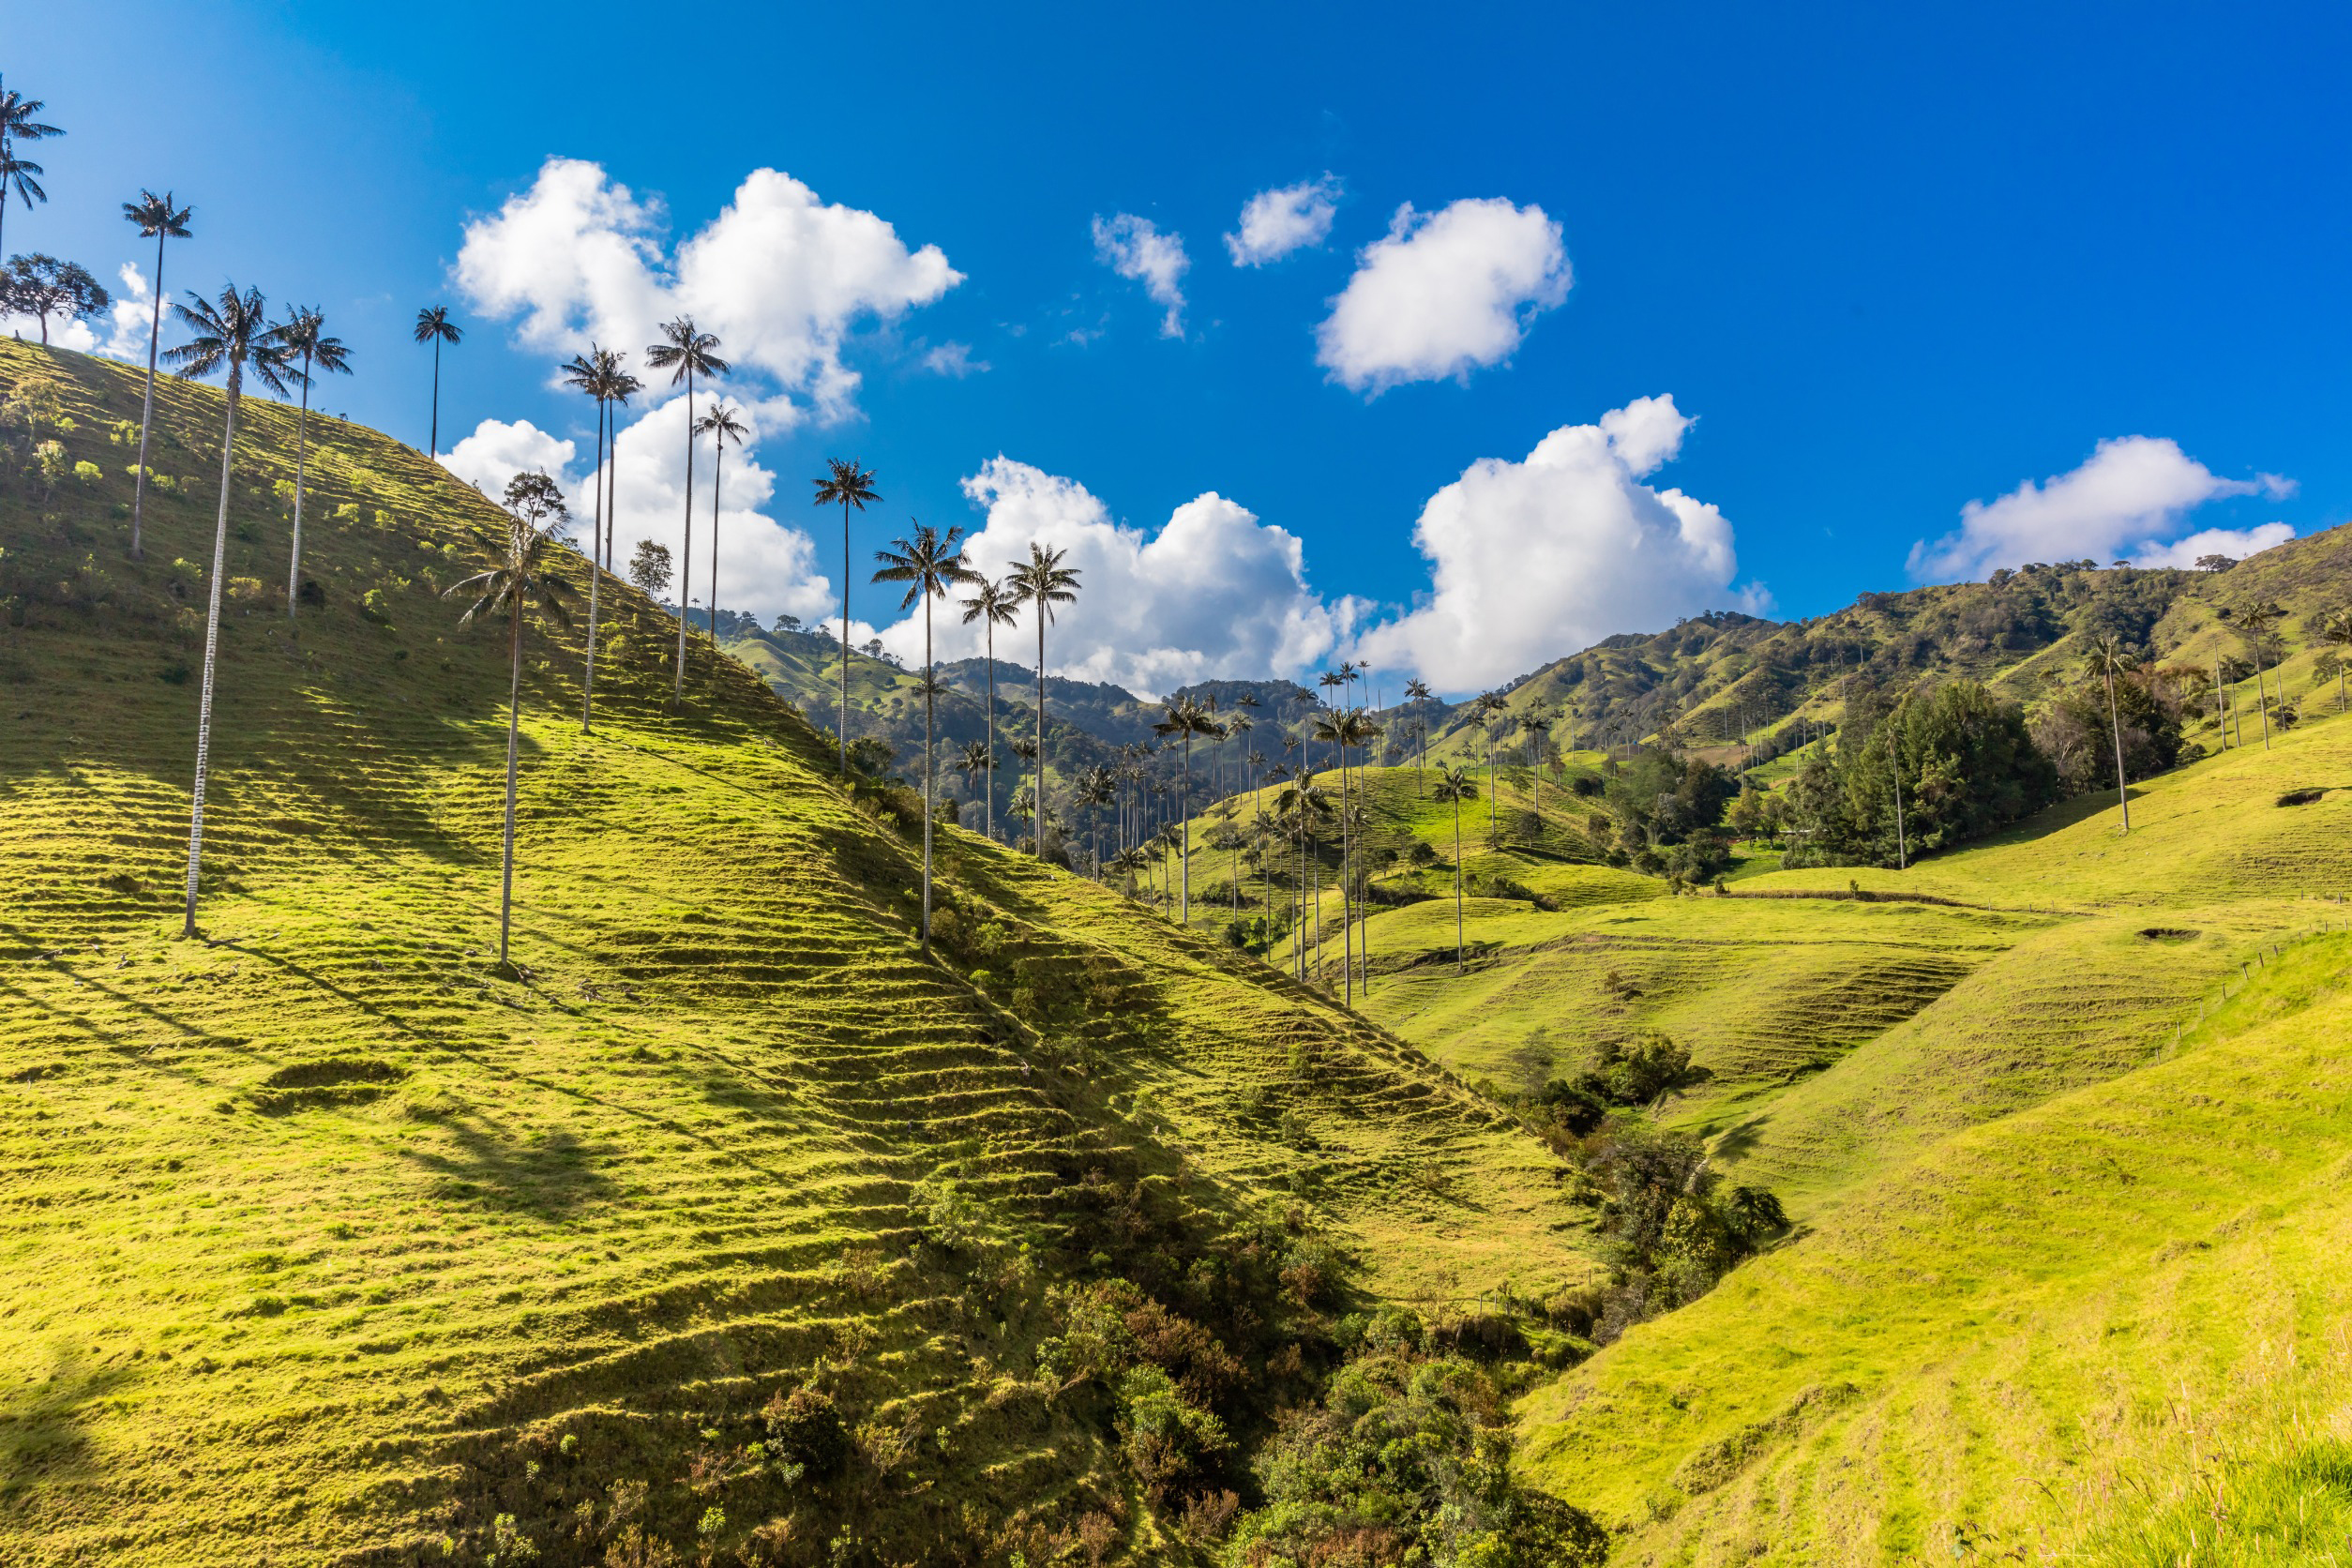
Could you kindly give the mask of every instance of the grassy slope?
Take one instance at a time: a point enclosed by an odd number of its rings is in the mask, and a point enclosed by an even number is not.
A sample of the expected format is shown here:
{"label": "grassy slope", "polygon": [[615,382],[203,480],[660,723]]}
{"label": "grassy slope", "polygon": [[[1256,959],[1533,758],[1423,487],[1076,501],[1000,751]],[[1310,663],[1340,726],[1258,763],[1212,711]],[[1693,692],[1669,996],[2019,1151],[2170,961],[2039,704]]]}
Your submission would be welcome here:
{"label": "grassy slope", "polygon": [[[878,1542],[1069,1519],[1113,1489],[1093,1428],[1004,1394],[1033,1349],[912,1250],[911,1184],[957,1171],[1047,1223],[1088,1200],[1085,1171],[1132,1162],[1141,1206],[1216,1221],[1277,1195],[1326,1216],[1380,1291],[1429,1300],[1581,1273],[1545,1156],[1406,1046],[1102,891],[947,833],[942,860],[957,899],[1010,932],[998,969],[1046,998],[1020,1016],[912,944],[914,846],[830,787],[823,746],[740,666],[700,660],[685,715],[665,714],[667,621],[633,593],[622,597],[593,737],[574,721],[576,641],[535,643],[527,676],[517,954],[527,980],[492,974],[504,667],[495,640],[462,632],[434,590],[477,565],[497,515],[408,449],[346,425],[321,431],[309,569],[328,603],[289,628],[277,597],[284,528],[266,485],[290,467],[289,415],[249,401],[216,734],[203,944],[173,941],[196,684],[167,679],[196,656],[203,582],[173,561],[209,557],[215,392],[164,387],[158,467],[199,480],[151,509],[148,562],[124,561],[124,453],[103,426],[136,407],[137,382],[116,367],[0,344],[0,384],[53,369],[81,427],[65,440],[108,470],[97,487],[0,496],[0,1558],[151,1562],[351,1556],[453,1534],[479,1545],[494,1513],[550,1520],[626,1476],[652,1480],[655,1519],[674,1532],[723,1504],[722,1544],[794,1504],[760,1478],[688,1480],[706,1423],[739,1420],[776,1388],[816,1375],[876,1432],[924,1434],[863,1515]],[[387,593],[382,626],[357,613],[366,588]]]}

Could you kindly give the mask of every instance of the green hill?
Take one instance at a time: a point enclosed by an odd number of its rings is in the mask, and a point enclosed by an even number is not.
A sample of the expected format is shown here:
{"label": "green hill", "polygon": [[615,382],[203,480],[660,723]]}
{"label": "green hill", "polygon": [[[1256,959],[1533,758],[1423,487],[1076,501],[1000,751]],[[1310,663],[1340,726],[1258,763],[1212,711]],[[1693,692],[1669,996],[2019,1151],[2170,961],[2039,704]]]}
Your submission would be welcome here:
{"label": "green hill", "polygon": [[[479,566],[501,515],[416,453],[354,426],[314,423],[304,600],[290,622],[282,597],[292,411],[249,399],[239,430],[200,942],[175,940],[221,394],[162,385],[145,561],[126,559],[136,376],[106,362],[0,343],[10,458],[0,503],[0,1559],[38,1562],[880,1560],[1185,1557],[1172,1497],[1142,1490],[1106,1401],[1049,1369],[1075,1287],[1123,1276],[1224,1338],[1247,1376],[1227,1395],[1236,1472],[1276,1402],[1311,1387],[1296,1348],[1352,1303],[1460,1301],[1511,1281],[1540,1292],[1590,1271],[1549,1152],[1413,1048],[1247,957],[1173,929],[1114,894],[951,830],[942,835],[941,940],[929,957],[913,941],[919,841],[901,793],[836,786],[829,745],[739,662],[698,651],[683,712],[668,711],[667,616],[609,582],[594,732],[580,725],[580,633],[533,637],[527,657],[515,978],[493,972],[505,662],[497,632],[463,629],[438,590]],[[810,1411],[819,1394],[839,1410],[838,1442]]]}

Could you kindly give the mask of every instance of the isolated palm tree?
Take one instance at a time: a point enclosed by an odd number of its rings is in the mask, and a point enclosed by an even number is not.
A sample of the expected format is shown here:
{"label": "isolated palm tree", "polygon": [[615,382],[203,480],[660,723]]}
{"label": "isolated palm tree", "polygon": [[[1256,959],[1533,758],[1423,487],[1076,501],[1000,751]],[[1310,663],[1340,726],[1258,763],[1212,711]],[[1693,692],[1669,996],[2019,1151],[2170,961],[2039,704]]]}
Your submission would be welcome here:
{"label": "isolated palm tree", "polygon": [[1189,924],[1189,743],[1195,735],[1220,736],[1223,732],[1211,716],[1209,709],[1194,697],[1184,694],[1163,701],[1163,718],[1153,725],[1153,733],[1179,738],[1182,748],[1180,806],[1182,861],[1182,911],[1179,923]]}
{"label": "isolated palm tree", "polygon": [[185,379],[204,376],[225,368],[227,391],[219,506],[210,585],[192,802],[183,936],[197,935],[195,918],[225,562],[225,550],[237,413],[247,372],[281,396],[285,393],[283,348],[264,319],[265,302],[257,289],[239,294],[231,282],[215,303],[190,292],[187,304],[174,305],[175,311],[195,337],[164,355]]}
{"label": "isolated palm tree", "polygon": [[1408,679],[1405,688],[1406,695],[1415,706],[1416,731],[1413,738],[1417,740],[1416,784],[1422,784],[1425,762],[1426,722],[1422,716],[1423,710],[1431,694],[1425,682],[1418,678]]}
{"label": "isolated palm tree", "polygon": [[961,600],[963,624],[983,623],[987,648],[985,674],[988,752],[990,761],[984,814],[984,832],[993,838],[993,807],[994,793],[993,762],[996,731],[996,710],[993,685],[994,666],[993,631],[996,625],[1013,625],[1018,617],[1018,600],[1004,584],[974,574],[974,594]]}
{"label": "isolated palm tree", "polygon": [[2274,601],[2263,601],[2238,614],[2238,625],[2249,641],[2254,659],[2257,681],[2257,708],[2262,716],[2265,749],[2269,749],[2270,729],[2268,718],[2268,698],[2263,656],[2270,631],[2284,620],[2284,608]]}
{"label": "isolated palm tree", "polygon": [[1478,786],[1466,768],[1446,766],[1440,763],[1439,779],[1432,792],[1432,798],[1438,802],[1450,804],[1454,807],[1455,871],[1457,925],[1456,976],[1463,972],[1464,945],[1463,894],[1463,872],[1460,832],[1460,803],[1478,799]]}
{"label": "isolated palm tree", "polygon": [[713,477],[713,516],[711,548],[710,595],[707,609],[709,629],[714,648],[717,645],[716,621],[716,585],[718,571],[721,471],[725,445],[731,441],[740,447],[749,430],[737,417],[738,411],[730,409],[722,403],[715,405],[693,426],[695,432],[713,436],[715,449]]}
{"label": "isolated palm tree", "polygon": [[871,487],[875,475],[853,460],[828,459],[828,475],[814,481],[814,505],[821,505],[838,504],[842,509],[844,566],[841,622],[841,697],[837,729],[842,776],[847,776],[847,753],[850,703],[850,512],[853,507],[861,513],[868,504],[882,500]]}
{"label": "isolated palm tree", "polygon": [[[288,593],[288,618],[295,617],[298,597],[307,460],[307,424],[308,403],[316,371],[351,374],[348,350],[340,340],[325,334],[323,313],[317,307],[294,308],[284,322],[274,329],[288,361],[287,379],[299,386],[301,397],[297,429],[297,460]],[[297,369],[292,362],[297,355],[301,361]]]}
{"label": "isolated palm tree", "polygon": [[[164,300],[162,280],[164,242],[171,237],[189,238],[188,219],[193,208],[175,207],[171,191],[160,197],[143,189],[141,201],[122,204],[125,219],[138,226],[142,236],[157,238],[158,253],[154,284],[150,345],[134,494],[130,554],[133,559],[143,559],[143,512],[158,348],[160,314]],[[0,211],[5,208],[5,192],[0,192]]]}
{"label": "isolated palm tree", "polygon": [[2121,807],[2123,831],[2129,832],[2129,805],[2115,684],[2118,676],[2126,675],[2136,668],[2136,662],[2125,645],[2112,634],[2102,634],[2092,641],[2086,656],[2086,673],[2103,680],[2110,712],[2111,732],[2118,778],[2118,794]]}
{"label": "isolated palm tree", "polygon": [[45,172],[40,164],[22,158],[18,153],[19,145],[65,134],[61,128],[38,122],[36,117],[45,110],[45,101],[28,98],[15,90],[0,91],[0,255],[5,255],[4,229],[8,197],[13,190],[29,211],[36,201],[46,203],[46,194],[38,178]]}
{"label": "isolated palm tree", "polygon": [[671,370],[671,385],[685,384],[686,395],[686,464],[682,550],[679,558],[680,589],[679,624],[673,677],[673,707],[682,704],[688,624],[690,619],[691,542],[696,425],[693,401],[696,377],[710,378],[724,375],[731,368],[729,361],[717,356],[718,338],[700,330],[691,317],[682,316],[662,324],[663,340],[645,350],[649,369]]}
{"label": "isolated palm tree", "polygon": [[507,538],[499,564],[451,585],[442,596],[476,596],[460,620],[462,625],[503,612],[509,621],[510,709],[506,747],[501,893],[500,969],[509,970],[509,940],[517,803],[520,686],[524,608],[535,603],[557,626],[567,628],[571,621],[563,602],[573,591],[551,571],[550,556],[557,552],[557,535],[567,515],[560,488],[544,473],[517,474],[505,488],[504,500],[509,513]]}
{"label": "isolated palm tree", "polygon": [[951,587],[976,575],[965,565],[959,547],[961,527],[951,526],[942,536],[936,528],[915,522],[911,535],[895,540],[892,548],[875,552],[881,567],[873,573],[873,582],[906,584],[906,594],[898,609],[902,613],[921,601],[926,638],[923,691],[925,706],[924,793],[924,847],[922,942],[927,951],[930,930],[932,891],[935,700],[938,686],[933,650],[931,602],[946,598]]}
{"label": "isolated palm tree", "polygon": [[2340,611],[2325,617],[2319,627],[2321,640],[2338,649],[2339,713],[2345,710],[2345,659],[2352,656],[2352,611]]}
{"label": "isolated palm tree", "polygon": [[438,373],[442,344],[455,346],[462,340],[463,330],[451,319],[447,306],[436,305],[419,309],[414,326],[413,339],[416,343],[431,343],[433,350],[433,364],[431,407],[428,456],[437,456]]}
{"label": "isolated palm tree", "polygon": [[1048,821],[1045,789],[1046,662],[1045,642],[1047,626],[1054,620],[1054,605],[1073,603],[1079,587],[1079,570],[1061,565],[1067,552],[1032,540],[1028,561],[1012,561],[1006,581],[1017,602],[1032,604],[1036,620],[1038,644],[1036,725],[1036,855],[1043,859]]}
{"label": "isolated palm tree", "polygon": [[965,743],[956,766],[963,774],[967,789],[976,788],[981,780],[993,778],[994,748],[990,742],[975,739]]}

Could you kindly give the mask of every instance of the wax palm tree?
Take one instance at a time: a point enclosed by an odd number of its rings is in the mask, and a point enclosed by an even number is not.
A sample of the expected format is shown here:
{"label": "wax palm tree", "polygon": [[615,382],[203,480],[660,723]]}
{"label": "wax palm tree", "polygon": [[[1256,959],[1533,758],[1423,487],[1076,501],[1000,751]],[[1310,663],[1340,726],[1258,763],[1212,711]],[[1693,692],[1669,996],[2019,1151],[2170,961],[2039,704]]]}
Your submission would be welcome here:
{"label": "wax palm tree", "polygon": [[1163,701],[1163,718],[1153,725],[1153,733],[1180,738],[1182,748],[1180,811],[1183,875],[1182,913],[1179,923],[1189,924],[1189,744],[1194,735],[1219,736],[1223,733],[1200,701],[1184,694]]}
{"label": "wax palm tree", "polygon": [[718,571],[718,537],[721,479],[724,448],[731,441],[740,448],[749,430],[737,417],[738,412],[718,403],[694,423],[695,433],[710,435],[714,441],[712,555],[708,608],[708,627],[715,651],[717,645],[716,622],[716,585]]}
{"label": "wax palm tree", "polygon": [[2352,656],[2352,611],[2339,611],[2325,617],[2319,627],[2321,640],[2338,649],[2339,712],[2345,711],[2345,659]]}
{"label": "wax palm tree", "polygon": [[[151,321],[150,354],[148,362],[134,496],[130,554],[133,559],[143,559],[143,510],[158,349],[160,314],[163,305],[163,247],[169,237],[189,238],[188,223],[193,208],[175,207],[171,191],[160,197],[143,189],[141,201],[122,204],[125,219],[138,226],[142,237],[156,237],[158,247]],[[4,193],[0,193],[0,209],[5,207]]]}
{"label": "wax palm tree", "polygon": [[2238,625],[2250,642],[2254,658],[2257,682],[2257,708],[2262,716],[2265,749],[2269,749],[2270,731],[2268,716],[2268,700],[2263,656],[2271,629],[2283,622],[2285,612],[2284,607],[2274,601],[2262,601],[2239,614]]}
{"label": "wax palm tree", "polygon": [[571,625],[564,601],[573,591],[553,574],[551,558],[559,554],[558,533],[567,516],[561,491],[550,477],[542,473],[517,474],[506,486],[504,500],[509,513],[507,537],[497,565],[451,585],[442,596],[475,596],[460,620],[462,625],[503,613],[508,621],[510,665],[510,705],[506,752],[503,837],[499,967],[510,972],[509,945],[518,775],[520,687],[524,609],[534,604],[561,628]]}
{"label": "wax palm tree", "polygon": [[853,460],[828,459],[828,475],[813,481],[815,505],[839,505],[842,509],[844,568],[841,622],[841,695],[838,731],[842,773],[846,777],[850,698],[850,512],[853,508],[862,513],[867,505],[882,500],[871,486],[875,474]]}
{"label": "wax palm tree", "polygon": [[1033,785],[1026,780],[1015,787],[1008,800],[1008,812],[1018,820],[1026,822],[1033,822],[1037,815],[1036,797]]}
{"label": "wax palm tree", "polygon": [[1406,696],[1415,705],[1416,731],[1413,737],[1417,742],[1416,780],[1418,786],[1423,782],[1425,766],[1426,722],[1421,715],[1431,693],[1426,683],[1419,678],[1408,679],[1405,687]]}
{"label": "wax palm tree", "polygon": [[195,337],[163,355],[186,378],[196,378],[225,369],[227,392],[215,549],[211,574],[193,790],[183,936],[197,935],[195,917],[209,755],[210,722],[214,697],[237,413],[247,372],[281,396],[285,393],[283,347],[264,319],[265,303],[258,290],[239,291],[230,282],[215,303],[190,292],[188,301],[173,309]]}
{"label": "wax palm tree", "polygon": [[1318,958],[1319,967],[1320,932],[1319,878],[1310,886],[1310,871],[1320,864],[1310,854],[1319,823],[1332,819],[1336,809],[1332,791],[1315,782],[1311,773],[1303,773],[1290,787],[1277,793],[1275,810],[1277,822],[1299,848],[1299,867],[1296,884],[1299,905],[1297,954],[1299,979],[1305,980],[1305,913],[1310,901],[1314,905]]}
{"label": "wax palm tree", "polygon": [[880,568],[873,573],[873,582],[907,585],[899,609],[902,613],[921,602],[925,630],[924,695],[926,730],[924,758],[924,846],[922,942],[927,951],[930,930],[932,895],[935,697],[938,686],[933,650],[931,604],[934,599],[945,599],[951,587],[976,575],[965,564],[960,550],[961,528],[952,525],[942,536],[936,528],[914,521],[911,535],[893,541],[893,547],[875,552]]}
{"label": "wax palm tree", "polygon": [[[350,374],[349,352],[339,339],[325,334],[323,312],[316,307],[297,308],[274,330],[289,362],[287,379],[301,388],[297,430],[297,460],[288,593],[288,618],[295,617],[298,596],[307,460],[307,406],[316,372]],[[301,362],[297,369],[291,363],[297,355]]]}
{"label": "wax palm tree", "polygon": [[1540,826],[1540,772],[1545,745],[1553,720],[1538,713],[1531,712],[1520,716],[1518,722],[1530,755],[1530,810],[1536,813]]}
{"label": "wax palm tree", "polygon": [[605,506],[606,483],[605,458],[607,437],[613,403],[626,400],[619,384],[626,381],[634,391],[636,383],[623,372],[618,354],[592,343],[587,355],[576,354],[560,371],[564,384],[586,394],[595,401],[597,419],[597,450],[591,479],[595,490],[592,521],[589,619],[584,659],[582,732],[590,732],[593,716],[593,686],[600,613],[600,586],[609,518]]}
{"label": "wax palm tree", "polygon": [[1074,603],[1078,587],[1079,570],[1062,565],[1067,550],[1031,541],[1029,560],[1011,562],[1007,583],[1017,602],[1031,604],[1036,622],[1038,645],[1036,724],[1037,767],[1037,806],[1036,850],[1039,859],[1044,857],[1047,817],[1045,788],[1046,663],[1045,643],[1047,626],[1054,620],[1054,606]]}
{"label": "wax palm tree", "polygon": [[1497,832],[1496,801],[1500,792],[1492,787],[1495,776],[1493,719],[1508,708],[1507,700],[1499,693],[1490,691],[1477,698],[1472,708],[1485,733],[1490,814],[1489,831],[1491,839]]}
{"label": "wax palm tree", "polygon": [[22,158],[17,150],[21,143],[52,138],[64,134],[62,128],[38,122],[36,117],[45,110],[45,101],[28,98],[15,90],[0,91],[0,255],[5,255],[4,230],[8,196],[13,191],[29,211],[36,201],[46,203],[47,196],[38,178],[45,172],[40,164]]}
{"label": "wax palm tree", "polygon": [[1358,819],[1351,810],[1348,754],[1350,748],[1367,747],[1382,731],[1362,709],[1350,708],[1323,715],[1317,722],[1314,737],[1332,746],[1338,756],[1340,775],[1339,819],[1341,829],[1340,883],[1342,895],[1343,983],[1349,1002],[1352,997],[1352,826]]}
{"label": "wax palm tree", "polygon": [[991,762],[987,783],[987,802],[984,813],[984,832],[993,838],[993,761],[996,730],[996,711],[993,686],[994,666],[993,631],[996,625],[1013,625],[1018,619],[1018,599],[1004,584],[974,574],[974,594],[961,600],[963,624],[969,625],[978,620],[983,626],[987,651],[985,672],[988,736]]}
{"label": "wax palm tree", "polygon": [[963,776],[967,789],[975,789],[981,780],[991,777],[994,761],[994,749],[989,742],[976,739],[964,744],[955,766]]}
{"label": "wax palm tree", "polygon": [[[1080,775],[1074,787],[1074,795],[1079,805],[1099,807],[1109,804],[1115,799],[1117,785],[1112,770],[1103,764],[1096,764]],[[1099,874],[1102,859],[1100,849],[1100,824],[1098,816],[1092,833],[1092,853]]]}
{"label": "wax palm tree", "polygon": [[1432,792],[1432,798],[1440,803],[1450,804],[1454,807],[1455,871],[1457,926],[1456,975],[1462,974],[1464,964],[1463,873],[1460,831],[1460,808],[1463,802],[1478,799],[1478,786],[1466,768],[1446,766],[1440,763],[1439,779]]}
{"label": "wax palm tree", "polygon": [[649,369],[671,370],[671,384],[685,386],[686,397],[686,454],[683,540],[679,560],[680,586],[679,626],[673,676],[673,706],[681,705],[690,610],[691,535],[696,433],[694,396],[696,379],[722,376],[731,369],[730,362],[717,356],[718,338],[700,330],[690,316],[681,316],[660,325],[663,340],[645,350]]}
{"label": "wax palm tree", "polygon": [[2104,684],[2110,711],[2111,731],[2118,775],[2123,831],[2130,832],[2129,805],[2115,684],[2118,677],[2127,674],[2136,668],[2136,663],[2125,645],[2112,634],[2102,634],[2092,641],[2086,656],[2086,674],[2102,679]]}
{"label": "wax palm tree", "polygon": [[451,319],[447,306],[436,305],[418,309],[412,337],[419,344],[430,342],[433,350],[432,395],[428,456],[437,456],[438,374],[442,345],[445,343],[454,347],[462,340],[463,330]]}

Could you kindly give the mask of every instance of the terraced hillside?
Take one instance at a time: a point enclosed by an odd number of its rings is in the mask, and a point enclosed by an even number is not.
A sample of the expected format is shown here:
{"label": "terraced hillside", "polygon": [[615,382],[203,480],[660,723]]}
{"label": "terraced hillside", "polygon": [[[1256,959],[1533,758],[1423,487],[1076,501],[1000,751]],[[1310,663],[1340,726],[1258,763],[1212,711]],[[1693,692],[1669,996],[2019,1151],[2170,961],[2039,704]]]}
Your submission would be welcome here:
{"label": "terraced hillside", "polygon": [[[1303,1377],[1296,1334],[1361,1293],[1442,1304],[1512,1280],[1540,1289],[1586,1272],[1547,1153],[1412,1048],[1254,962],[1153,920],[1120,897],[948,831],[937,944],[915,942],[917,846],[901,794],[836,788],[827,744],[736,662],[698,653],[684,711],[667,711],[666,617],[607,581],[596,728],[581,731],[579,634],[534,635],[527,661],[515,973],[493,971],[505,663],[495,632],[462,629],[437,591],[480,564],[498,514],[416,454],[349,425],[314,427],[304,601],[289,621],[281,592],[292,415],[250,400],[240,427],[201,942],[175,940],[219,395],[166,385],[145,562],[128,561],[123,431],[138,382],[106,363],[0,343],[0,384],[68,460],[53,486],[18,444],[0,501],[0,1560],[41,1562],[873,1560],[1190,1555],[1174,1498],[1138,1491],[1099,1397],[1050,1372],[1058,1286],[1124,1275],[1223,1336],[1248,1374],[1231,1411],[1237,1439]],[[819,1394],[842,1416],[833,1446],[803,1417]]]}

